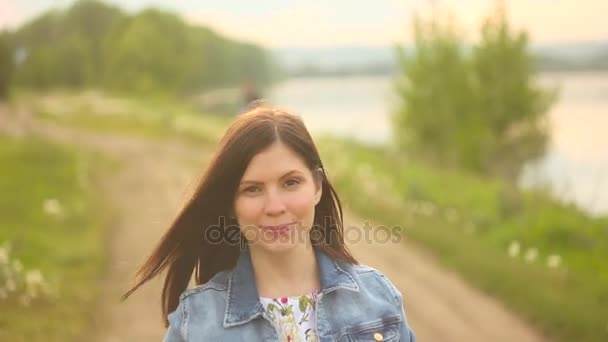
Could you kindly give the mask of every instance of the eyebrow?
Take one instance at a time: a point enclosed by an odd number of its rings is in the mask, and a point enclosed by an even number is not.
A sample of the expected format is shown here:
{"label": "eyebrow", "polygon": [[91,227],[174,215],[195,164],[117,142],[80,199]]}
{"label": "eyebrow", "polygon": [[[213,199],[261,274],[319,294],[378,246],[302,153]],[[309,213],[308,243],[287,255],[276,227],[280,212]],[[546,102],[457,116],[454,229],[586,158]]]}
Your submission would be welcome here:
{"label": "eyebrow", "polygon": [[[250,180],[242,180],[239,185],[250,184],[263,184],[263,182]],[[293,174],[297,173],[301,173],[301,171],[297,170],[291,170],[280,177],[280,179],[286,178],[287,177]]]}

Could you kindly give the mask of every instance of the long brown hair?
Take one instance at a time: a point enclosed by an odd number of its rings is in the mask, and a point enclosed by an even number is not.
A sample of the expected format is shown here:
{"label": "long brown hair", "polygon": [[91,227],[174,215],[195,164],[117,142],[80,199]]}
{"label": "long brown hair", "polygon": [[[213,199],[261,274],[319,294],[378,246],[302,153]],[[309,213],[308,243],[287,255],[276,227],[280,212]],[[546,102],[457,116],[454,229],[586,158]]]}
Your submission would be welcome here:
{"label": "long brown hair", "polygon": [[238,116],[221,140],[217,151],[198,184],[194,193],[180,212],[146,261],[136,274],[135,285],[121,297],[124,300],[142,285],[150,280],[167,268],[162,294],[162,315],[167,327],[167,315],[177,308],[180,294],[185,291],[194,271],[196,284],[203,284],[210,280],[216,273],[234,267],[240,253],[240,245],[231,243],[224,239],[219,243],[213,243],[206,239],[204,232],[208,227],[219,227],[221,232],[228,223],[225,219],[231,216],[237,187],[251,159],[257,154],[275,142],[279,141],[285,144],[301,157],[311,171],[320,169],[322,180],[322,197],[316,206],[313,228],[318,234],[311,234],[311,238],[317,235],[317,241],[312,241],[315,245],[335,260],[356,264],[357,262],[344,244],[343,233],[342,207],[337,194],[328,179],[317,149],[301,118],[281,110],[262,107],[258,107]]}

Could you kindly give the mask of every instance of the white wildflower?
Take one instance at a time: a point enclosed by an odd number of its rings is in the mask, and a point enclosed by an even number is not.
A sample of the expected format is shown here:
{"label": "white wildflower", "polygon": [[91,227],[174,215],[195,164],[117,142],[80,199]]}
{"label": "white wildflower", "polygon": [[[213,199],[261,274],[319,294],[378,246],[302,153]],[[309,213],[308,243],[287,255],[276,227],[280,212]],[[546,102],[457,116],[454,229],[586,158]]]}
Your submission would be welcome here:
{"label": "white wildflower", "polygon": [[44,295],[50,295],[50,292],[42,274],[39,270],[33,270],[26,273],[25,277],[26,287],[26,293],[30,299],[34,299],[38,298],[41,294]]}
{"label": "white wildflower", "polygon": [[561,262],[561,258],[560,256],[556,254],[552,254],[547,257],[547,266],[552,269],[557,268],[560,266]]}
{"label": "white wildflower", "polygon": [[526,262],[530,263],[536,261],[536,260],[538,256],[538,249],[533,247],[532,247],[527,250],[524,258]]}
{"label": "white wildflower", "polygon": [[60,200],[58,200],[54,198],[50,198],[52,199],[47,199],[44,201],[43,208],[45,213],[52,216],[59,216],[63,214],[63,207],[59,201]]}
{"label": "white wildflower", "polygon": [[514,258],[518,256],[520,252],[520,245],[518,241],[512,241],[509,245],[508,249],[508,253],[509,257]]}
{"label": "white wildflower", "polygon": [[25,278],[26,284],[29,286],[36,286],[42,284],[44,279],[43,278],[42,273],[38,270],[27,271]]}

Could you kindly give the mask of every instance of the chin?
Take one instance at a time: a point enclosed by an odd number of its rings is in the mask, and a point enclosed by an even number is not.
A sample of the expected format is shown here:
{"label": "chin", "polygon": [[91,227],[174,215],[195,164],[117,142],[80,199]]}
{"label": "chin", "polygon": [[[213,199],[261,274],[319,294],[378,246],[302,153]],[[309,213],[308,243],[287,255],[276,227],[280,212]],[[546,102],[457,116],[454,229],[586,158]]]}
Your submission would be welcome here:
{"label": "chin", "polygon": [[292,241],[270,241],[266,242],[258,242],[249,246],[255,249],[262,250],[268,253],[274,253],[281,254],[289,252],[298,249],[300,244]]}

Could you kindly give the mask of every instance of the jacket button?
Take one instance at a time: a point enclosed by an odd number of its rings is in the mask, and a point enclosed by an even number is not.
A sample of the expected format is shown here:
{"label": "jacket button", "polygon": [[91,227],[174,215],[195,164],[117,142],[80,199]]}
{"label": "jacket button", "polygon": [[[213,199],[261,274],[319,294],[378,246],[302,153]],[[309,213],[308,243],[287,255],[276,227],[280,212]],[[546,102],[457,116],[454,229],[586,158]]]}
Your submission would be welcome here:
{"label": "jacket button", "polygon": [[376,341],[383,341],[384,339],[382,334],[378,333],[374,333],[374,335],[373,336]]}

